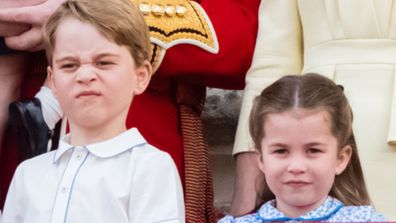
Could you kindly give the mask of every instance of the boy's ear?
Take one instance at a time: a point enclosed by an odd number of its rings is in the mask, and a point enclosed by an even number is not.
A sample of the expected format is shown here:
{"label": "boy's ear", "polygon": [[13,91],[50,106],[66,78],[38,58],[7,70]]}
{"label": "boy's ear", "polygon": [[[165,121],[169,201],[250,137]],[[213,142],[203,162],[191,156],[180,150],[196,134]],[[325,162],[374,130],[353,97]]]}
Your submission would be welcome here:
{"label": "boy's ear", "polygon": [[150,63],[146,60],[145,60],[141,66],[136,68],[136,85],[134,90],[134,94],[137,95],[138,95],[144,92],[148,85],[150,81],[152,74],[152,67]]}
{"label": "boy's ear", "polygon": [[337,165],[336,167],[336,171],[335,171],[337,175],[341,174],[344,171],[348,164],[351,158],[352,154],[352,147],[349,145],[345,145],[340,151],[338,155]]}
{"label": "boy's ear", "polygon": [[56,94],[56,90],[54,82],[53,72],[51,67],[49,65],[47,68],[47,78],[48,86],[52,91],[55,95]]}

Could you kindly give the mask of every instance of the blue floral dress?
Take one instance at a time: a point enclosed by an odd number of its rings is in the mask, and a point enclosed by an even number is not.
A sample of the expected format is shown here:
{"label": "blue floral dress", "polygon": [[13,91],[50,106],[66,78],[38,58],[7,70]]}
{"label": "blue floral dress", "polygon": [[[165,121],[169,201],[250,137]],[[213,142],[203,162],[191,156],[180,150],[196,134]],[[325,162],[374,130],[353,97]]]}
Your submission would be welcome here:
{"label": "blue floral dress", "polygon": [[228,215],[221,219],[218,223],[251,223],[274,222],[290,222],[313,221],[336,222],[373,222],[371,221],[380,222],[387,221],[383,215],[376,212],[372,206],[344,206],[344,204],[335,198],[328,197],[324,203],[319,207],[298,218],[292,218],[288,217],[277,209],[275,207],[275,200],[269,201],[262,205],[259,210],[255,213],[239,217],[235,217]]}

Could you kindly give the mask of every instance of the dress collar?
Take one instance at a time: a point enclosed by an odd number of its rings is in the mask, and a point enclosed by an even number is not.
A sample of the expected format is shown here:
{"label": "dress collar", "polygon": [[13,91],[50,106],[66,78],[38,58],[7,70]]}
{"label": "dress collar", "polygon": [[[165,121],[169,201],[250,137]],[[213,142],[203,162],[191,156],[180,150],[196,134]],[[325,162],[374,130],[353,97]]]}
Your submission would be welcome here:
{"label": "dress collar", "polygon": [[258,212],[258,216],[261,220],[265,222],[278,221],[317,221],[326,220],[334,214],[344,206],[343,203],[336,199],[329,196],[321,206],[309,212],[302,216],[295,218],[291,218],[286,215],[275,208],[275,200],[268,201],[260,208]]}
{"label": "dress collar", "polygon": [[[85,148],[91,153],[98,157],[103,158],[108,158],[117,155],[133,148],[147,143],[146,141],[136,128],[132,128],[124,132],[119,135],[107,140],[100,142],[83,146]],[[69,145],[70,138],[69,140],[69,134],[67,134],[59,141],[59,146],[54,155],[54,163],[58,161],[60,157],[68,151],[78,146]]]}

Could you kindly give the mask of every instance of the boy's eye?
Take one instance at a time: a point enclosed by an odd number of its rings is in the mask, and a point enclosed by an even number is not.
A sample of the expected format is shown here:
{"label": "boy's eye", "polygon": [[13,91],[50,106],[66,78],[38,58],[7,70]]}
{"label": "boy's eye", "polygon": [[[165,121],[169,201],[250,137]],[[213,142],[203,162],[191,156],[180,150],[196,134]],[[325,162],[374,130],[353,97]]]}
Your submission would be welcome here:
{"label": "boy's eye", "polygon": [[96,65],[99,67],[107,67],[114,64],[112,61],[109,61],[104,60],[96,62]]}
{"label": "boy's eye", "polygon": [[69,71],[74,70],[76,67],[77,69],[77,64],[75,63],[64,63],[66,64],[61,64],[60,67],[61,69]]}

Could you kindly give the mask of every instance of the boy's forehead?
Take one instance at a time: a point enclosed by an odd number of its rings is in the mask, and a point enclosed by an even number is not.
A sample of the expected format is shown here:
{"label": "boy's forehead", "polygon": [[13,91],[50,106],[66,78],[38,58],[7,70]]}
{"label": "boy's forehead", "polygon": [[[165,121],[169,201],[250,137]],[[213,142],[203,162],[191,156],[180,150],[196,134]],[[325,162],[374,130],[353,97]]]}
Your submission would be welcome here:
{"label": "boy's forehead", "polygon": [[87,50],[88,49],[95,49],[99,50],[104,49],[108,49],[120,47],[114,41],[110,40],[97,29],[94,25],[84,22],[72,17],[68,17],[61,20],[56,30],[54,38],[55,38],[55,49],[64,48],[78,48]]}

